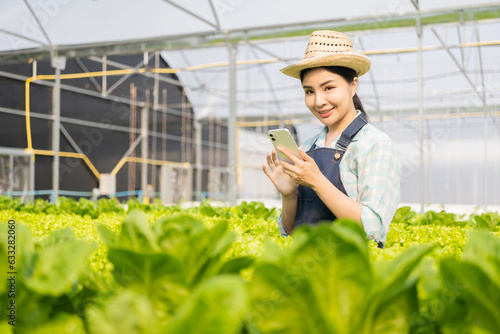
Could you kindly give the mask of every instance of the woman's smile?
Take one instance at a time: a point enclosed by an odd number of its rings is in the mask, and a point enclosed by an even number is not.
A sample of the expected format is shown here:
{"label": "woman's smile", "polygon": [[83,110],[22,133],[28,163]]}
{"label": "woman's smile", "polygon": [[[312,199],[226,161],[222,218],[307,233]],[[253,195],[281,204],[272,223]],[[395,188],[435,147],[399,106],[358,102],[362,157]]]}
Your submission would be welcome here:
{"label": "woman's smile", "polygon": [[318,113],[321,117],[326,118],[330,116],[334,111],[335,108],[333,107],[334,108],[318,111]]}

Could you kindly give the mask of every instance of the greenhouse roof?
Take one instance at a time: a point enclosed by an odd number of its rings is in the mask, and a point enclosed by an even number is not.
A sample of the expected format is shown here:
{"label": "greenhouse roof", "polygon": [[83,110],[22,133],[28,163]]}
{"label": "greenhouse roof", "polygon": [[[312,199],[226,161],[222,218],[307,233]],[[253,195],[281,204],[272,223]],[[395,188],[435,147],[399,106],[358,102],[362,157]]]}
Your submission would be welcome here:
{"label": "greenhouse roof", "polygon": [[[167,49],[188,45],[197,46],[224,39],[227,33],[253,36],[289,34],[292,30],[301,35],[305,35],[307,30],[317,27],[323,28],[340,23],[344,25],[350,23],[358,25],[362,22],[376,22],[379,28],[386,28],[390,26],[387,22],[397,19],[413,19],[417,10],[411,0],[337,2],[320,0],[300,1],[296,0],[278,1],[252,0],[193,0],[189,1],[157,0],[132,1],[126,0],[81,2],[73,0],[22,1],[4,0],[0,5],[0,51],[3,55],[25,53],[31,54],[42,51],[59,50],[79,50],[108,45],[119,46],[139,45]],[[440,20],[459,20],[458,16],[454,18],[452,14],[466,10],[498,8],[495,14],[489,11],[476,16],[477,19],[489,16],[498,17],[499,2],[462,0],[453,1],[437,0],[424,0],[419,3],[421,15],[441,15]]]}
{"label": "greenhouse roof", "polygon": [[100,1],[82,2],[67,0],[28,1],[3,0],[0,4],[0,63],[49,59],[51,55],[78,57],[157,51],[161,51],[171,68],[180,70],[177,74],[199,119],[209,115],[224,118],[229,114],[229,46],[235,48],[237,65],[236,109],[239,119],[278,119],[282,122],[292,117],[295,123],[308,112],[303,103],[299,81],[280,74],[279,69],[301,58],[311,31],[319,29],[334,29],[346,32],[354,42],[355,48],[364,52],[372,59],[372,69],[362,78],[359,92],[366,107],[376,115],[393,111],[418,112],[418,72],[416,15],[419,6],[423,29],[423,69],[425,108],[440,113],[454,111],[484,111],[484,106],[499,106],[499,58],[500,2],[459,0],[453,2],[441,0],[406,0],[337,2],[320,0],[300,1],[190,0]]}
{"label": "greenhouse roof", "polygon": [[[410,161],[410,168],[418,169],[420,175],[405,184],[412,194],[418,183],[421,207],[425,201],[424,182],[424,162],[425,144],[435,145],[434,138],[453,138],[483,138],[484,142],[461,143],[460,148],[468,152],[467,159],[487,165],[488,159],[498,159],[489,154],[487,142],[500,133],[500,1],[462,0],[400,0],[343,2],[320,0],[299,1],[229,0],[149,0],[137,1],[127,0],[87,1],[65,0],[1,0],[0,5],[0,64],[17,63],[32,63],[34,77],[38,60],[52,60],[54,65],[65,58],[85,58],[91,62],[103,63],[103,68],[134,70],[134,74],[152,76],[150,67],[144,69],[143,62],[133,65],[107,62],[105,57],[111,55],[144,53],[144,60],[150,60],[152,53],[161,54],[177,77],[173,79],[157,73],[154,77],[183,87],[197,119],[212,118],[227,119],[228,133],[229,199],[235,201],[237,193],[237,127],[252,127],[261,132],[271,125],[294,124],[301,142],[319,124],[305,107],[300,82],[281,73],[280,69],[302,58],[311,31],[327,29],[345,32],[352,40],[355,48],[370,57],[372,64],[370,71],[360,78],[358,93],[372,121],[383,130],[399,139],[402,151],[413,156],[420,151],[419,160]],[[28,82],[30,77],[0,71],[0,75]],[[484,160],[470,157],[470,151],[479,155],[478,144],[483,146]],[[487,176],[484,172],[484,198],[487,198]],[[443,151],[436,155],[436,160],[448,157]],[[101,98],[108,98],[103,87]],[[38,85],[45,80],[33,78]],[[178,107],[169,103],[169,110]]]}

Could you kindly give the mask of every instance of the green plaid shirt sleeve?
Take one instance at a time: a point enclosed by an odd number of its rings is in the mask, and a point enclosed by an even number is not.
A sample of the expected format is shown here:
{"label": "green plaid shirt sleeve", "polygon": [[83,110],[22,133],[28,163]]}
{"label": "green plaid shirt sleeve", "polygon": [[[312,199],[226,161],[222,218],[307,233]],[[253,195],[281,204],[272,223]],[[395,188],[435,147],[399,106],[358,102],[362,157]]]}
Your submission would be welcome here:
{"label": "green plaid shirt sleeve", "polygon": [[[371,144],[367,141],[359,146],[360,153],[355,160],[355,165],[357,165],[357,180],[352,180],[346,175],[345,178],[350,180],[349,189],[345,188],[350,197],[361,203],[362,208],[361,221],[368,238],[378,242],[385,242],[390,225],[400,200],[400,183],[401,161],[400,155],[393,143],[388,138],[375,140]],[[351,171],[342,171],[342,177]]]}
{"label": "green plaid shirt sleeve", "polygon": [[[385,242],[389,227],[400,200],[400,188],[401,156],[397,149],[388,136],[368,123],[355,137],[345,153],[340,165],[341,180],[349,197],[360,203],[362,207],[361,221],[368,238],[378,242]],[[320,134],[305,141],[301,147],[307,151],[315,141],[318,147],[324,147],[327,130],[325,126]],[[281,215],[278,219],[278,225],[282,236],[287,235],[282,226]],[[338,137],[329,147],[334,149]]]}

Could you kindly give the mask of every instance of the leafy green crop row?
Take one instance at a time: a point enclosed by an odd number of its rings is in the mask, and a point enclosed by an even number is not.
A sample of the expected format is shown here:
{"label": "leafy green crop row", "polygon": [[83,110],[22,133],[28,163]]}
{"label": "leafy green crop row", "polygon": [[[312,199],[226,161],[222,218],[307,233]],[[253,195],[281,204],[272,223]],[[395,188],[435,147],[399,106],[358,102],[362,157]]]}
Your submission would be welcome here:
{"label": "leafy green crop row", "polygon": [[[74,198],[59,197],[54,205],[42,199],[38,198],[32,203],[23,204],[18,198],[12,198],[5,196],[0,196],[0,211],[12,209],[18,212],[56,214],[73,214],[83,216],[89,216],[94,219],[103,214],[110,213],[125,214],[124,206],[115,199],[100,198],[96,203],[81,197],[78,202]],[[127,211],[139,209],[145,212],[155,212],[161,214],[187,211],[191,213],[200,214],[207,217],[213,217],[224,218],[251,216],[264,219],[277,219],[278,212],[275,208],[269,209],[259,202],[246,202],[234,207],[213,207],[207,202],[203,202],[198,206],[187,210],[182,208],[178,205],[169,207],[162,205],[159,201],[151,204],[141,204],[137,199],[133,198],[126,203]],[[401,223],[412,225],[468,226],[495,231],[500,231],[500,215],[496,213],[473,214],[466,220],[463,215],[445,212],[427,211],[422,215],[418,214],[409,207],[403,207],[397,210],[392,223]]]}
{"label": "leafy green crop row", "polygon": [[21,212],[59,214],[66,213],[84,216],[88,215],[93,218],[97,218],[101,214],[111,212],[123,213],[124,211],[120,203],[113,199],[108,199],[104,198],[100,199],[95,203],[85,198],[80,198],[78,202],[74,198],[59,197],[54,205],[40,198],[38,198],[32,203],[28,201],[25,205],[19,198],[12,199],[6,196],[0,196],[0,210],[6,210],[10,209]]}
{"label": "leafy green crop row", "polygon": [[[16,220],[17,312],[15,333],[383,333],[500,333],[500,244],[497,213],[458,218],[444,212],[419,215],[406,208],[398,210],[389,233],[386,248],[382,250],[366,240],[360,225],[347,221],[298,229],[292,238],[280,237],[275,220],[278,213],[254,202],[232,207],[215,207],[206,202],[195,208],[165,207],[158,204],[145,206],[135,201],[128,204],[128,214],[123,210],[99,211],[98,216],[53,209],[35,212],[29,206],[0,209],[0,263],[7,263],[7,220]],[[0,284],[1,318],[7,320],[8,286]],[[7,334],[14,327],[0,322],[0,331]]]}
{"label": "leafy green crop row", "polygon": [[[102,198],[94,202],[85,198],[80,198],[77,202],[75,199],[62,196],[58,198],[54,204],[52,204],[44,199],[38,198],[32,203],[28,200],[25,205],[19,198],[11,198],[7,196],[0,196],[0,211],[5,210],[13,210],[19,212],[56,214],[73,214],[83,216],[89,216],[94,219],[105,213],[124,213],[125,211],[122,204],[116,199],[112,199]],[[234,216],[242,217],[249,214],[259,218],[268,219],[277,218],[277,211],[275,208],[269,209],[265,207],[263,203],[257,202],[244,202],[237,206],[233,207],[214,207],[205,201],[198,206],[188,210],[193,213],[199,213],[205,216],[227,218]],[[162,215],[166,212],[180,212],[185,211],[178,205],[168,207],[163,205],[158,200],[151,204],[142,204],[135,198],[131,198],[126,204],[127,210],[139,209],[145,212],[161,212]]]}

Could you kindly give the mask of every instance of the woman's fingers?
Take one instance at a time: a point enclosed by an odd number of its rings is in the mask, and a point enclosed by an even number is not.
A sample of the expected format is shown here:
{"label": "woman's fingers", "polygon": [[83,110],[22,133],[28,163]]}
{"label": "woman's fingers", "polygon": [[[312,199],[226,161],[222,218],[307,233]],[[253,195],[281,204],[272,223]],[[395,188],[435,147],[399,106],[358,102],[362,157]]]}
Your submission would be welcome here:
{"label": "woman's fingers", "polygon": [[268,152],[266,156],[267,162],[268,164],[271,169],[271,171],[275,171],[274,170],[276,167],[271,157],[271,154]]}
{"label": "woman's fingers", "polygon": [[274,163],[277,167],[281,165],[281,163],[279,159],[276,151],[274,149],[272,152],[272,158],[274,162]]}
{"label": "woman's fingers", "polygon": [[279,150],[287,156],[295,165],[303,160],[299,158],[295,155],[289,150],[287,148],[280,145],[276,148]]}
{"label": "woman's fingers", "polygon": [[281,165],[283,169],[284,172],[290,176],[290,177],[295,178],[296,174],[297,174],[296,167],[293,165],[285,161],[282,161]]}
{"label": "woman's fingers", "polygon": [[299,151],[300,158],[296,156],[289,150],[278,145],[278,150],[286,154],[289,159],[292,160],[293,164],[283,161],[281,163],[283,170],[295,183],[302,184],[303,180],[308,179],[310,175],[314,170],[313,164],[317,168],[315,161],[306,153],[300,148]]}
{"label": "woman's fingers", "polygon": [[305,161],[309,161],[308,162],[314,161],[311,157],[300,148],[299,149],[299,153],[300,157]]}
{"label": "woman's fingers", "polygon": [[280,162],[277,155],[276,151],[273,150],[271,155],[269,152],[268,152],[266,156],[267,162],[271,170],[271,172],[274,172],[277,167],[281,166]]}
{"label": "woman's fingers", "polygon": [[262,169],[266,175],[270,178],[271,176],[271,174],[267,168],[265,164],[262,164]]}

